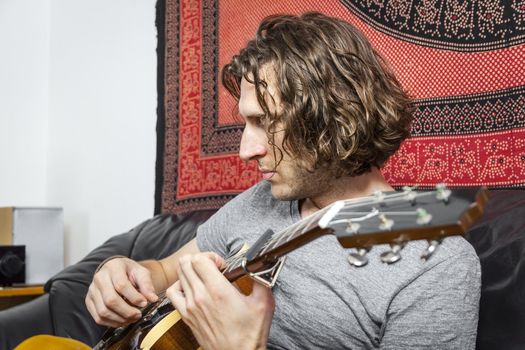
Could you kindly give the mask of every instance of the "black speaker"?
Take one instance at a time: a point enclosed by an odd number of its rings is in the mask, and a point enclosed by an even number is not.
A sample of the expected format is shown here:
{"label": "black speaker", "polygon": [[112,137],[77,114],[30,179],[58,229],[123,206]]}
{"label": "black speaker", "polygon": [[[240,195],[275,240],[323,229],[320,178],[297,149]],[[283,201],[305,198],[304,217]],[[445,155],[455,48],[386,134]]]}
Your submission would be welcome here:
{"label": "black speaker", "polygon": [[10,246],[0,246],[0,285],[6,286],[7,285],[11,285],[17,283],[25,283],[25,245],[12,245]]}

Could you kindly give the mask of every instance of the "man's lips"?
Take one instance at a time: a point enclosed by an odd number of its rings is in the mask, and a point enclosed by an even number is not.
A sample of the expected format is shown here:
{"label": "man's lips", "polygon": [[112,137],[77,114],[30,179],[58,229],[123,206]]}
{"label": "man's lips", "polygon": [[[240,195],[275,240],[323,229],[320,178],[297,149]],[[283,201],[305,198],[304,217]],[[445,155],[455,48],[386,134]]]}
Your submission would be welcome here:
{"label": "man's lips", "polygon": [[273,171],[263,170],[260,169],[260,171],[262,175],[263,179],[268,180],[272,178],[275,174],[277,172]]}

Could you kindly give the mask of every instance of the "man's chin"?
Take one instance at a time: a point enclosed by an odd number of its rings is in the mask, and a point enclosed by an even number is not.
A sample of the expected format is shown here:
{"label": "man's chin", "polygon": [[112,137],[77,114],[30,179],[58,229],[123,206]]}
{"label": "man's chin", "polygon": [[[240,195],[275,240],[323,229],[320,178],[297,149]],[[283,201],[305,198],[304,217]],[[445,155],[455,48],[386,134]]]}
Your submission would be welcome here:
{"label": "man's chin", "polygon": [[293,192],[288,186],[279,185],[271,183],[271,192],[273,197],[278,200],[283,201],[289,201],[297,199],[297,197]]}

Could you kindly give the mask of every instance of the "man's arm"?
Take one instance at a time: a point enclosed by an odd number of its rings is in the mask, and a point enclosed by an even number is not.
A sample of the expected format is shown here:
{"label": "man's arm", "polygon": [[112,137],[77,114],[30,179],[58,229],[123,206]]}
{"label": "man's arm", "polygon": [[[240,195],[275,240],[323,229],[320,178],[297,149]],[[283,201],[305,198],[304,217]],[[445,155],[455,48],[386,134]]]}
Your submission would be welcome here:
{"label": "man's arm", "polygon": [[137,262],[127,258],[117,258],[110,260],[101,267],[94,276],[85,299],[87,309],[98,324],[114,327],[118,327],[138,320],[141,316],[140,308],[145,306],[149,302],[157,301],[157,293],[165,290],[178,279],[177,269],[180,258],[185,255],[195,254],[200,252],[195,239],[193,239],[176,252],[161,260],[149,260]]}

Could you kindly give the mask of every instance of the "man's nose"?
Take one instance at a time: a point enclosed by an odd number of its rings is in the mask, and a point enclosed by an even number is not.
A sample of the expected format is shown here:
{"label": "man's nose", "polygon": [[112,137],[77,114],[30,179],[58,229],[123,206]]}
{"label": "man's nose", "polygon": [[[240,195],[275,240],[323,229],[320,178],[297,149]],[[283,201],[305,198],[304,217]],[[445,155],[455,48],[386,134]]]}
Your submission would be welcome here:
{"label": "man's nose", "polygon": [[265,156],[267,151],[267,144],[266,135],[260,135],[261,132],[254,132],[251,128],[247,126],[244,130],[241,139],[239,154],[241,160],[246,161],[257,159]]}

